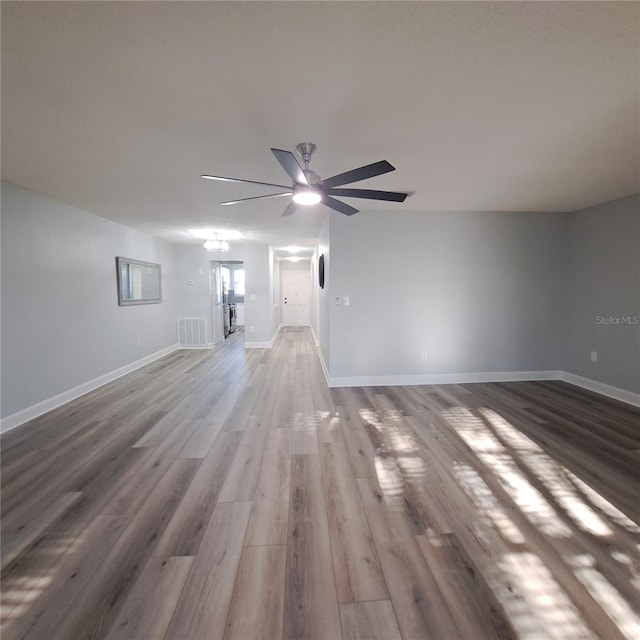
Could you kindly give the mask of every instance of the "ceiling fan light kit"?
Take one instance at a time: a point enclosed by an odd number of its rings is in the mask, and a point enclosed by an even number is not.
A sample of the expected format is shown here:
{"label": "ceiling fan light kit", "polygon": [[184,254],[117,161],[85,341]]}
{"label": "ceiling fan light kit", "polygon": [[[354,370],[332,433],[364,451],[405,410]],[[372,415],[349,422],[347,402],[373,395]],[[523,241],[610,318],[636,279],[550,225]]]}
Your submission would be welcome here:
{"label": "ceiling fan light kit", "polygon": [[311,157],[316,148],[316,144],[305,142],[297,145],[296,149],[302,160],[304,167],[300,165],[294,154],[288,151],[272,148],[271,151],[293,182],[292,186],[235,178],[203,174],[201,178],[230,182],[236,182],[276,187],[287,191],[222,202],[221,205],[230,205],[248,201],[268,198],[292,196],[292,200],[285,209],[282,216],[290,216],[301,206],[309,206],[321,203],[328,207],[345,215],[353,215],[359,210],[333,196],[397,202],[403,202],[409,194],[404,192],[397,192],[351,188],[339,188],[344,185],[378,176],[396,170],[393,166],[385,160],[366,165],[323,180],[309,168]]}
{"label": "ceiling fan light kit", "polygon": [[313,189],[309,188],[310,189],[304,189],[296,190],[293,194],[293,201],[297,204],[306,206],[313,205],[320,203],[322,199],[321,193]]}

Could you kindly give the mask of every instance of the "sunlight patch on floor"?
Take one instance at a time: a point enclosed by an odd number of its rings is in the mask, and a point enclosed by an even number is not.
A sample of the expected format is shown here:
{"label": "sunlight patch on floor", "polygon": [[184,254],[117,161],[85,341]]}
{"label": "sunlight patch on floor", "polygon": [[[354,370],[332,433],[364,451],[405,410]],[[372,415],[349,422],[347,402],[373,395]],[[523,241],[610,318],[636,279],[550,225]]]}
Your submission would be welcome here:
{"label": "sunlight patch on floor", "polygon": [[614,533],[604,520],[582,500],[566,477],[567,471],[562,465],[546,454],[542,448],[524,434],[520,432],[494,410],[480,408],[479,412],[483,415],[496,431],[499,437],[517,453],[519,458],[549,491],[558,503],[578,526],[584,530],[598,536],[609,536]]}
{"label": "sunlight patch on floor", "polygon": [[445,418],[479,459],[493,472],[503,488],[529,520],[540,530],[547,535],[558,537],[570,537],[571,532],[539,490],[533,486],[518,468],[508,451],[486,426],[482,418],[466,408],[457,407],[441,412]]}
{"label": "sunlight patch on floor", "polygon": [[[583,530],[598,536],[612,536],[613,532],[604,519],[585,502],[569,480],[569,471],[548,455],[535,442],[519,431],[499,414],[491,409],[481,408],[476,414],[463,406],[444,411],[443,415],[470,448],[496,475],[505,489],[531,521],[546,534],[564,537],[570,536],[570,530],[564,523],[554,508],[539,490],[533,486],[519,468],[514,456],[528,469],[551,495],[557,505]],[[494,429],[498,437],[492,433],[487,424]],[[513,455],[507,448],[512,448]]]}
{"label": "sunlight patch on floor", "polygon": [[341,432],[341,422],[340,418],[336,414],[336,416],[330,418],[329,423],[327,428],[332,440],[335,439],[334,436]]}
{"label": "sunlight patch on floor", "polygon": [[564,558],[574,569],[574,573],[624,635],[628,638],[640,638],[640,618],[634,611],[627,601],[622,597],[618,591],[596,568],[596,560],[589,554],[582,554]]}
{"label": "sunlight patch on floor", "polygon": [[425,462],[419,455],[402,455],[397,458],[398,467],[399,466],[404,477],[411,482],[422,482],[426,477],[427,470]]}
{"label": "sunlight patch on floor", "polygon": [[[440,412],[484,468],[495,478],[497,495],[472,464],[453,461],[454,477],[477,511],[472,533],[481,545],[494,546],[498,534],[507,546],[526,546],[528,541],[509,507],[503,506],[499,486],[511,499],[519,512],[543,535],[559,539],[573,539],[572,524],[600,539],[614,536],[610,523],[614,521],[635,533],[639,528],[611,504],[553,459],[534,441],[519,431],[497,412],[485,408],[474,410],[464,407],[453,407]],[[530,551],[514,551],[498,557],[489,570],[491,584],[521,637],[530,640],[553,638],[565,640],[584,640],[596,637],[569,596],[540,557]],[[413,491],[422,491],[429,475],[427,464],[419,450],[429,450],[426,446],[410,437],[410,427],[400,411],[360,409],[360,419],[377,433],[377,454],[374,463],[377,480],[388,507],[406,511],[406,501],[411,502],[411,493],[405,495],[410,483]],[[632,607],[593,563],[586,562],[583,556],[569,556],[569,568],[608,614],[615,625],[628,637],[640,637],[640,623]],[[629,585],[637,588],[640,581],[633,559],[627,554],[614,549],[610,555],[629,577]],[[438,536],[430,535],[430,544],[437,544]]]}
{"label": "sunlight patch on floor", "polygon": [[631,585],[638,591],[638,599],[640,602],[640,557],[634,561],[630,556],[623,552],[613,549],[610,553],[611,557],[617,562],[622,565],[625,570],[629,572]]}
{"label": "sunlight patch on floor", "polygon": [[31,577],[27,576],[22,578],[10,580],[3,585],[1,615],[3,628],[12,623],[11,621],[18,619],[30,609],[33,603],[37,600],[52,581],[51,576],[43,576]]}
{"label": "sunlight patch on floor", "polygon": [[489,454],[479,453],[478,457],[497,477],[503,488],[533,525],[546,535],[554,537],[570,537],[572,533],[570,528],[561,520],[556,511],[544,497],[540,491],[533,486],[519,470],[511,457],[508,453],[496,454]]}
{"label": "sunlight patch on floor", "polygon": [[[509,615],[524,638],[556,638],[560,640],[584,640],[596,637],[582,620],[581,614],[537,555],[530,553],[510,553],[497,560],[496,566],[505,575],[511,577],[513,584],[517,586],[517,593],[523,602],[515,602],[508,600],[504,603]],[[519,623],[523,611],[535,611],[539,626],[531,629],[528,619],[525,629],[521,629]]]}
{"label": "sunlight patch on floor", "polygon": [[566,474],[571,481],[592,504],[614,522],[628,531],[635,534],[640,534],[640,527],[600,494],[587,484],[568,470]]}
{"label": "sunlight patch on floor", "polygon": [[402,495],[404,493],[402,475],[398,466],[393,458],[386,456],[375,456],[374,463],[378,483],[385,497],[394,498]]}
{"label": "sunlight patch on floor", "polygon": [[418,442],[409,438],[402,431],[400,427],[400,419],[398,414],[388,411],[380,412],[369,409],[359,409],[359,416],[364,423],[372,426],[379,432],[388,451],[398,453],[415,451],[419,446]]}
{"label": "sunlight patch on floor", "polygon": [[[477,509],[477,516],[482,524],[494,527],[509,542],[513,544],[525,544],[525,538],[521,531],[499,503],[492,491],[480,476],[477,471],[468,465],[460,463],[454,463],[454,475],[459,485]],[[480,526],[474,525],[474,531],[479,538],[487,537]]]}

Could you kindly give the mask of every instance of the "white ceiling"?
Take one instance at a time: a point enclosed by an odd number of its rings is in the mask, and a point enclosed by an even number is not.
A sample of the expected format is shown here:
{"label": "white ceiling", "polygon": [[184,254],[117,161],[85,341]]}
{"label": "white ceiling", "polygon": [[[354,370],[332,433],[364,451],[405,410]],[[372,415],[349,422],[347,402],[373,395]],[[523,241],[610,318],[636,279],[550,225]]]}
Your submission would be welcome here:
{"label": "white ceiling", "polygon": [[224,207],[218,201],[270,192],[262,187],[200,180],[202,172],[287,184],[287,178],[268,148],[294,149],[298,142],[311,141],[319,145],[311,166],[322,178],[382,159],[392,162],[398,171],[354,186],[416,191],[404,204],[381,204],[349,199],[365,216],[369,210],[416,210],[570,211],[639,191],[639,4],[611,2],[352,2],[2,2],[2,179],[174,242],[192,242],[187,229],[208,227],[240,229],[248,239],[283,244],[312,245],[327,211],[321,206],[281,219],[285,198]]}

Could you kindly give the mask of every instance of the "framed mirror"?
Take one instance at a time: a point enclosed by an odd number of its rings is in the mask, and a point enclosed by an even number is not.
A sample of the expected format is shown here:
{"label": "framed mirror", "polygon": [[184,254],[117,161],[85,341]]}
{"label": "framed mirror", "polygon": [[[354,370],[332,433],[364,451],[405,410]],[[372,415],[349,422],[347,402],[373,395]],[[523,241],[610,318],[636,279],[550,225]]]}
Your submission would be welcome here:
{"label": "framed mirror", "polygon": [[122,257],[116,257],[118,300],[119,306],[124,306],[144,304],[155,304],[162,302],[161,269],[161,265]]}

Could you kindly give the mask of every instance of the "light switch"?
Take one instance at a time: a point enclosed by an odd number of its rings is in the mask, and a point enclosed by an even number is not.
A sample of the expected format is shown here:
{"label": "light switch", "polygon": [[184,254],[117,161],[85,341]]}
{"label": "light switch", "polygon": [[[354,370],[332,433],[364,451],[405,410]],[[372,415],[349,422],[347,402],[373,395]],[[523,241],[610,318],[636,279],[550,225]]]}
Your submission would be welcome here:
{"label": "light switch", "polygon": [[350,304],[350,300],[349,296],[344,296],[343,299],[343,305],[345,306],[349,306]]}

